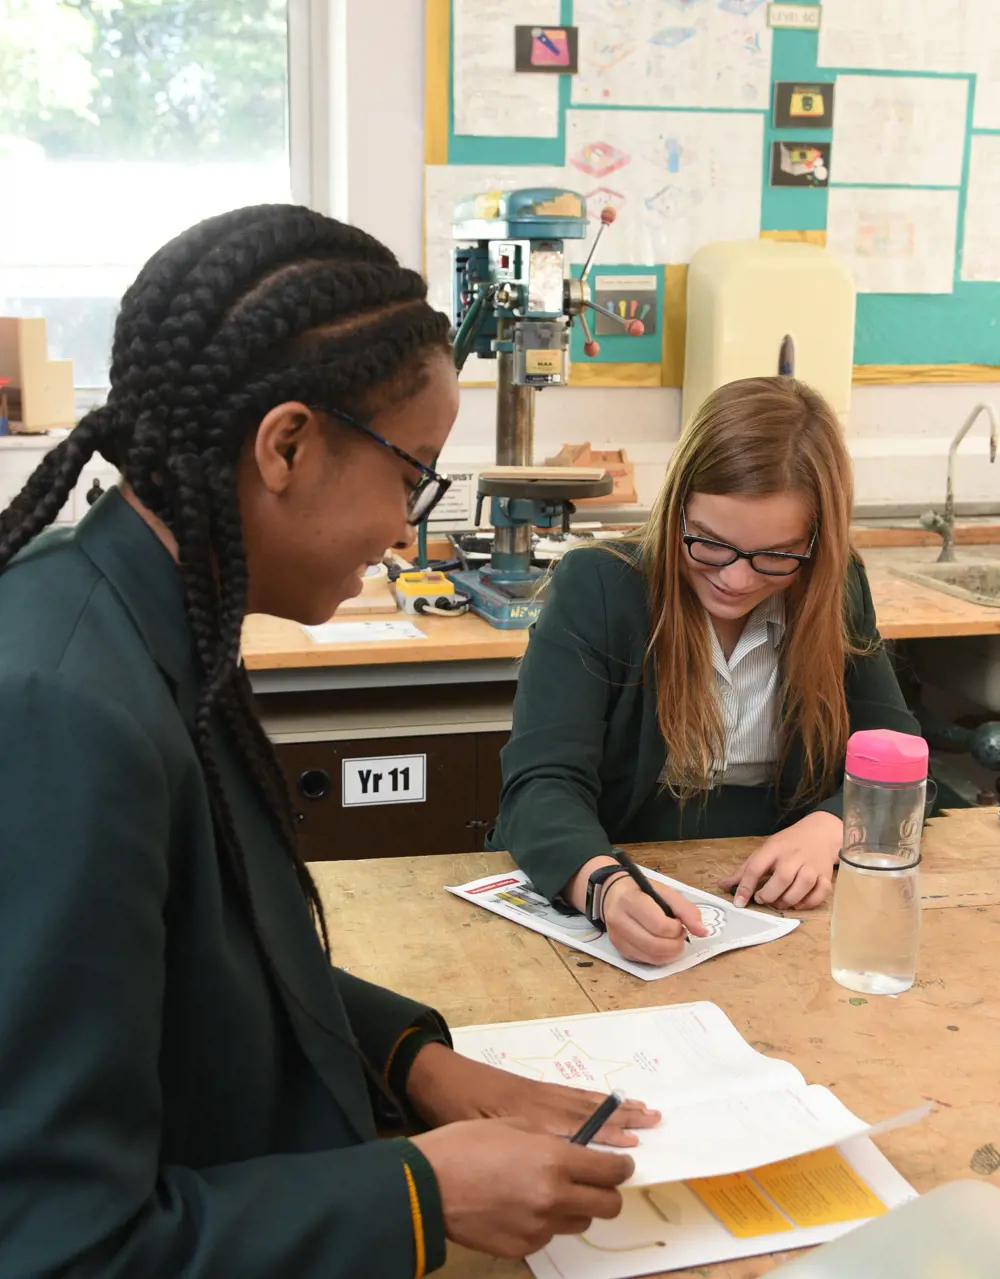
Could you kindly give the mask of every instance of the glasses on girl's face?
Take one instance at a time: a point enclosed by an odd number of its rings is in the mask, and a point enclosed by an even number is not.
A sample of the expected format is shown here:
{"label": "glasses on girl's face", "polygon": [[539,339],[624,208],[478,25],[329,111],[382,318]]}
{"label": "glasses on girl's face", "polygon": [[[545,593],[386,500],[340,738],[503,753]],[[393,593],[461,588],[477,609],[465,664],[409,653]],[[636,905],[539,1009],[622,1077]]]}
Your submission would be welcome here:
{"label": "glasses on girl's face", "polygon": [[755,571],[763,575],[784,577],[792,575],[810,560],[817,536],[815,530],[806,554],[797,554],[789,552],[757,551],[748,552],[718,540],[689,534],[686,523],[686,513],[682,510],[681,515],[683,542],[693,560],[706,566],[723,567],[730,565],[741,559],[747,560]]}
{"label": "glasses on girl's face", "polygon": [[418,472],[418,479],[412,483],[407,506],[407,518],[409,523],[414,526],[426,521],[451,485],[451,479],[427,466],[399,447],[388,441],[366,424],[346,413],[336,410],[334,416],[356,429],[383,448],[392,453]]}

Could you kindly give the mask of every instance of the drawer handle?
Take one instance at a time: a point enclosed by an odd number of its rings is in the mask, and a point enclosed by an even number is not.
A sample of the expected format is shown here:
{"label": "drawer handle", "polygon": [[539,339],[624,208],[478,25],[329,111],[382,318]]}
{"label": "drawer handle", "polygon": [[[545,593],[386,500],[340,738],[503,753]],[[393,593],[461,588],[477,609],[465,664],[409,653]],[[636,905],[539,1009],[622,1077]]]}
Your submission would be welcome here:
{"label": "drawer handle", "polygon": [[328,773],[320,769],[308,769],[299,775],[298,784],[298,789],[303,798],[309,801],[317,801],[327,797],[332,789],[332,782]]}

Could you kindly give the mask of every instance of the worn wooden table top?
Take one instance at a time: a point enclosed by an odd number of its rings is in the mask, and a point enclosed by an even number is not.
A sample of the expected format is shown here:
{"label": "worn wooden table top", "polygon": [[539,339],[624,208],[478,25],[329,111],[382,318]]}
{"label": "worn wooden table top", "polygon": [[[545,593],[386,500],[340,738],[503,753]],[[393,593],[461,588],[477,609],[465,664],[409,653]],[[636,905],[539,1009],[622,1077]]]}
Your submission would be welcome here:
{"label": "worn wooden table top", "polygon": [[[355,643],[315,644],[296,623],[254,614],[245,620],[243,654],[248,669],[254,671],[452,661],[515,660],[522,656],[527,645],[527,631],[497,629],[472,614],[457,618],[409,618],[427,638],[363,644]],[[879,626],[885,639],[1000,634],[1000,609],[977,605],[897,576],[893,568],[931,563],[937,558],[937,545],[881,547],[864,549]],[[960,558],[1000,558],[997,546],[961,546]]]}
{"label": "worn wooden table top", "polygon": [[[336,962],[357,974],[431,1003],[456,1026],[700,1000],[713,1000],[758,1050],[794,1062],[809,1082],[827,1085],[859,1116],[873,1122],[930,1099],[936,1108],[922,1124],[883,1136],[878,1143],[904,1177],[922,1193],[945,1181],[985,1175],[1000,1185],[1000,831],[996,809],[958,811],[931,822],[925,835],[923,877],[923,937],[918,982],[901,997],[864,999],[838,987],[829,977],[828,911],[805,914],[801,928],[777,942],[728,954],[660,982],[645,983],[442,892],[442,888],[510,867],[505,853],[314,864],[313,868],[329,912]],[[733,840],[642,847],[640,861],[712,892],[718,876],[741,862],[757,841]],[[524,1279],[528,1268],[452,1249],[444,1274],[451,1279]],[[788,1257],[751,1259],[687,1273],[722,1279],[754,1279]]]}

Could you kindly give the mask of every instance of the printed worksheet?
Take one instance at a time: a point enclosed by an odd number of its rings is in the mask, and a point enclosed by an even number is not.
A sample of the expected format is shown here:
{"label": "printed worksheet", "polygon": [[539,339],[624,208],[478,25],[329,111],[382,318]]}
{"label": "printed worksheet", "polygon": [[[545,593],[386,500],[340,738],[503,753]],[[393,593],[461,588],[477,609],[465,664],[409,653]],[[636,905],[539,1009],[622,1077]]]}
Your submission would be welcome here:
{"label": "printed worksheet", "polygon": [[574,19],[580,30],[579,72],[572,81],[572,102],[581,105],[735,108],[765,110],[770,102],[771,31],[767,23],[765,0],[629,0],[575,0]]}
{"label": "printed worksheet", "polygon": [[998,217],[1000,210],[1000,136],[993,134],[974,134],[971,141],[969,177],[966,195],[962,249],[961,278],[966,281],[987,282],[1000,282],[1000,237],[997,233]]}
{"label": "printed worksheet", "polygon": [[931,1110],[928,1104],[871,1127],[848,1110],[827,1088],[807,1084],[798,1070],[787,1062],[764,1056],[748,1045],[722,1010],[712,1003],[702,1002],[655,1008],[464,1028],[454,1031],[455,1049],[464,1055],[533,1079],[605,1092],[617,1090],[663,1111],[660,1126],[639,1132],[639,1145],[632,1150],[636,1170],[627,1185],[638,1188],[672,1182],[732,1175],[918,1121]]}
{"label": "printed worksheet", "polygon": [[[1000,31],[995,0],[841,0],[822,0],[822,17],[819,34],[818,65],[822,67],[976,75],[973,126],[977,129],[1000,129]],[[840,141],[835,136],[834,155]]]}
{"label": "printed worksheet", "polygon": [[559,76],[551,74],[525,74],[516,72],[514,34],[516,25],[539,24],[557,26],[560,21],[560,0],[452,0],[454,133],[460,135],[514,137],[557,137],[559,129]]}
{"label": "printed worksheet", "polygon": [[650,869],[644,872],[654,884],[667,886],[698,905],[708,935],[703,938],[692,937],[681,957],[669,965],[659,966],[636,963],[622,957],[601,928],[595,928],[585,916],[569,908],[551,903],[534,888],[524,871],[513,870],[445,890],[472,903],[648,981],[684,971],[727,951],[763,944],[787,935],[797,927],[800,920],[780,918],[745,908],[738,909],[729,901],[683,884]]}
{"label": "printed worksheet", "polygon": [[859,293],[953,293],[958,212],[958,190],[831,187],[828,193],[827,235],[826,248],[849,267]]}
{"label": "printed worksheet", "polygon": [[536,1279],[615,1279],[706,1266],[737,1259],[823,1244],[916,1197],[915,1192],[870,1140],[863,1138],[734,1176],[698,1179],[624,1191],[622,1213],[612,1221],[595,1221],[583,1236],[557,1236],[547,1248],[527,1259]]}
{"label": "printed worksheet", "polygon": [[831,179],[834,183],[951,186],[961,186],[968,114],[968,81],[960,79],[900,76],[842,75],[837,78],[833,120],[834,140]]}

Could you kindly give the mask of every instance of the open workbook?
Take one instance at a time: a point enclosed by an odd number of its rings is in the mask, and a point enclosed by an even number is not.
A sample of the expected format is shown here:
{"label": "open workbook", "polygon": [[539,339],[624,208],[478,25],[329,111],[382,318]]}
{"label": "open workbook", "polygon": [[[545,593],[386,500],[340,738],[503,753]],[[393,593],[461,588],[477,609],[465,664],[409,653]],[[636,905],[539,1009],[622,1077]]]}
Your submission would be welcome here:
{"label": "open workbook", "polygon": [[914,1195],[869,1139],[873,1135],[923,1119],[929,1105],[869,1125],[854,1115],[825,1087],[808,1085],[796,1067],[753,1050],[717,1005],[703,1002],[639,1010],[466,1028],[455,1031],[455,1049],[466,1055],[531,1078],[605,1092],[617,1090],[663,1111],[659,1127],[640,1133],[623,1213],[615,1222],[596,1223],[585,1237],[558,1239],[530,1262],[534,1273],[544,1279],[572,1274],[580,1279],[615,1279],[820,1243]]}

